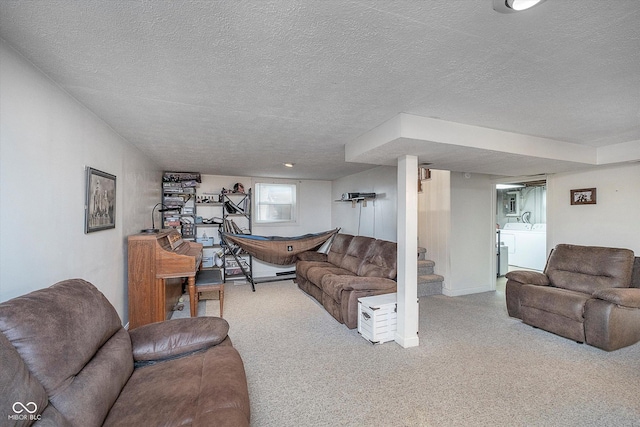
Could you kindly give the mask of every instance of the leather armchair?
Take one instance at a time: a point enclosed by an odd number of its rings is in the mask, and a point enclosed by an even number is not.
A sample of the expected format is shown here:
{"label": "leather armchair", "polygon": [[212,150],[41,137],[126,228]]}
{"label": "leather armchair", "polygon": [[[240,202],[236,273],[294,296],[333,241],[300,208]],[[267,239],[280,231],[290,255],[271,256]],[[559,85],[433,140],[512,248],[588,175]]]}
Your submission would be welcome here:
{"label": "leather armchair", "polygon": [[507,273],[506,302],[509,316],[519,318],[528,324],[579,342],[584,342],[607,351],[614,350],[640,342],[640,262],[630,250],[624,249],[561,244],[554,249],[549,257],[544,273],[529,271],[514,271]]}
{"label": "leather armchair", "polygon": [[[214,317],[179,319],[150,324],[128,331],[124,329],[115,309],[98,289],[84,280],[74,279],[61,282],[0,304],[0,391],[0,414],[3,420],[15,420],[22,425],[84,426],[119,425],[209,426],[214,425],[249,426],[250,417],[248,391],[243,362],[227,335],[229,326],[225,319]],[[27,405],[30,412],[12,413],[15,401]]]}

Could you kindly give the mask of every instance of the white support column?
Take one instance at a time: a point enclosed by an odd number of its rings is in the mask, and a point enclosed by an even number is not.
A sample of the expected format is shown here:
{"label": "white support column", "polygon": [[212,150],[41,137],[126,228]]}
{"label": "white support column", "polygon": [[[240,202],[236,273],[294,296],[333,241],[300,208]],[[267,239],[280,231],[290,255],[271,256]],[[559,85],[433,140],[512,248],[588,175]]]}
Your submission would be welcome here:
{"label": "white support column", "polygon": [[418,329],[418,313],[419,307],[417,295],[417,250],[418,220],[418,191],[417,187],[418,175],[418,160],[416,156],[405,155],[398,158],[397,239],[397,265],[398,269],[397,280],[397,329],[395,337],[395,341],[404,348],[419,346]]}

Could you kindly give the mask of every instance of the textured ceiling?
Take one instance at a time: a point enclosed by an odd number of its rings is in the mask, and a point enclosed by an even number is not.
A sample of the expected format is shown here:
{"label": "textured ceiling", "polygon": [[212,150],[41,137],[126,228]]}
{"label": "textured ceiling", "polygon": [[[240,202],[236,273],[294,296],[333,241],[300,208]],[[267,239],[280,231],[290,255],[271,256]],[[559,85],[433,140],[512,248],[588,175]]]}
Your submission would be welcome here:
{"label": "textured ceiling", "polygon": [[[527,12],[508,14],[495,13],[491,1],[375,1],[371,0],[273,1],[93,1],[85,0],[27,1],[1,0],[0,5],[0,36],[63,88],[111,126],[119,134],[153,158],[162,168],[198,171],[211,174],[333,179],[366,169],[372,165],[345,161],[345,145],[400,113],[404,113],[593,147],[640,141],[640,0],[549,0]],[[431,147],[439,159],[453,159],[451,169],[510,175],[519,170],[520,161],[546,172],[559,160],[541,161],[511,154],[490,158],[500,153],[436,146],[427,141],[424,145],[404,144],[428,159]],[[396,157],[398,143],[381,150]],[[282,162],[295,162],[294,169],[284,169]],[[571,169],[571,158],[563,164]]]}

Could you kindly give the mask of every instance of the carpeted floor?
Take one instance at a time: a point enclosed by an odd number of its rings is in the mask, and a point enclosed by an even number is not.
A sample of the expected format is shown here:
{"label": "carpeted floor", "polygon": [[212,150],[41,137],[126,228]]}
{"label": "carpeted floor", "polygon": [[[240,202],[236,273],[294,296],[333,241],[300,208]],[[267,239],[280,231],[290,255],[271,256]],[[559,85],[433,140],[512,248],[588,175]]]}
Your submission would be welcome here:
{"label": "carpeted floor", "polygon": [[[393,342],[373,346],[356,332],[336,322],[325,310],[290,281],[259,284],[255,293],[247,285],[226,284],[224,314],[230,325],[229,335],[244,360],[251,401],[253,426],[546,426],[640,426],[640,344],[609,353],[535,329],[507,316],[503,292],[491,292],[454,298],[438,296],[420,298],[420,347],[404,349]],[[218,315],[218,300],[200,302],[199,314]],[[177,316],[189,315],[187,301]]]}

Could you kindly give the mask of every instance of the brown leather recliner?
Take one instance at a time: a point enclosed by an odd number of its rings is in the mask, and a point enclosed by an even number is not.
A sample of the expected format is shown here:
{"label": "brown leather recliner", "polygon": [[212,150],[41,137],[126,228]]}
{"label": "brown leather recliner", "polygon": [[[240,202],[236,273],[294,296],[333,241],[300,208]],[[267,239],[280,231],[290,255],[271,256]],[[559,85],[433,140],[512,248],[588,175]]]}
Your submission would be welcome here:
{"label": "brown leather recliner", "polygon": [[550,255],[543,273],[528,271],[514,271],[507,273],[506,296],[507,311],[510,316],[522,319],[525,323],[570,339],[610,351],[634,344],[640,340],[640,258],[635,258],[632,250],[613,248],[559,244]]}
{"label": "brown leather recliner", "polygon": [[229,324],[222,318],[212,317],[178,319],[144,325],[129,332],[123,328],[115,309],[98,289],[84,280],[73,279],[0,303],[0,358],[2,365],[0,372],[0,418],[9,425],[84,426],[179,426],[248,426],[250,421],[249,398],[243,362],[227,336]]}

